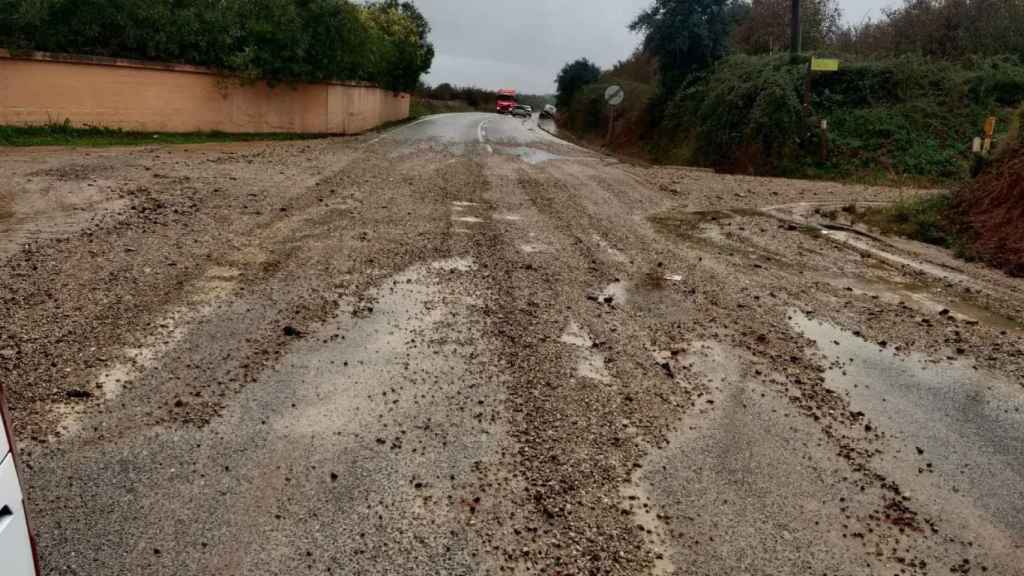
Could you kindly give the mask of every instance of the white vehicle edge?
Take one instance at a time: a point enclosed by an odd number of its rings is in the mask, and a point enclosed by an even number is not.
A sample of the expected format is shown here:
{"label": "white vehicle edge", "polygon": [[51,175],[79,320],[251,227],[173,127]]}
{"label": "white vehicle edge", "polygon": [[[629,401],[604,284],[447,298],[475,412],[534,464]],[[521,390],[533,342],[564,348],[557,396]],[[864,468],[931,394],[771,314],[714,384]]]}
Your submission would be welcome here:
{"label": "white vehicle edge", "polygon": [[15,459],[15,448],[11,431],[11,422],[7,408],[3,386],[0,382],[0,442],[0,564],[3,576],[36,576],[40,575],[34,541],[32,537],[24,504],[24,500]]}

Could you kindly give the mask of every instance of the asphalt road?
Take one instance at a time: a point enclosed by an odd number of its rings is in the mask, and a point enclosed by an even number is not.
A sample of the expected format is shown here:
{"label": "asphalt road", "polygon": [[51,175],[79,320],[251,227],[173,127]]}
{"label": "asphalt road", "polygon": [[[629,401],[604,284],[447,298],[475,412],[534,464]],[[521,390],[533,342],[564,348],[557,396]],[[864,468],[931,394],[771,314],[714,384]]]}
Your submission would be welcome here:
{"label": "asphalt road", "polygon": [[1,151],[0,164],[13,176],[0,195],[0,375],[11,389],[16,432],[22,442],[28,500],[47,574],[402,574],[1014,574],[1024,560],[1024,284],[936,249],[852,232],[828,232],[856,204],[892,201],[916,191],[718,175],[702,170],[633,166],[560,141],[528,121],[485,113],[428,117],[386,133],[310,142],[97,150]]}

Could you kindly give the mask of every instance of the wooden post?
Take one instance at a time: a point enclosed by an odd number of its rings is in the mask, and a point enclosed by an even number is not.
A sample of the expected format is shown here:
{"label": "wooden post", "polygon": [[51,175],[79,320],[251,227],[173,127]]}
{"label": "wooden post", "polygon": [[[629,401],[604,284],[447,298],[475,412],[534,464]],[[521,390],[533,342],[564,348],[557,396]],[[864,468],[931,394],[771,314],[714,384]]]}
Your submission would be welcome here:
{"label": "wooden post", "polygon": [[609,106],[609,126],[607,140],[607,145],[611,147],[614,130],[614,125],[615,107],[610,105]]}
{"label": "wooden post", "polygon": [[822,119],[820,124],[821,132],[821,140],[820,159],[822,163],[828,162],[829,149],[828,120]]}

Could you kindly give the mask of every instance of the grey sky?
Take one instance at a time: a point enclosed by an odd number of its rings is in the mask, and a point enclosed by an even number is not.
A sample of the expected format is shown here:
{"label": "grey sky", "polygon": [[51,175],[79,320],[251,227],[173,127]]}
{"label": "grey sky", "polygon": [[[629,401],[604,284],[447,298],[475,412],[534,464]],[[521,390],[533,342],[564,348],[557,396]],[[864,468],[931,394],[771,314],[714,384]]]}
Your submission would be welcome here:
{"label": "grey sky", "polygon": [[[649,0],[413,0],[433,26],[432,38],[437,52],[431,72],[425,80],[432,85],[447,82],[459,85],[474,85],[490,89],[513,88],[521,92],[546,93],[554,91],[554,79],[559,69],[567,62],[585,56],[605,68],[627,57],[641,40],[627,30],[628,23],[642,10],[651,4]],[[894,4],[898,0],[838,0],[848,22],[859,22],[867,15],[877,18],[880,8]]]}

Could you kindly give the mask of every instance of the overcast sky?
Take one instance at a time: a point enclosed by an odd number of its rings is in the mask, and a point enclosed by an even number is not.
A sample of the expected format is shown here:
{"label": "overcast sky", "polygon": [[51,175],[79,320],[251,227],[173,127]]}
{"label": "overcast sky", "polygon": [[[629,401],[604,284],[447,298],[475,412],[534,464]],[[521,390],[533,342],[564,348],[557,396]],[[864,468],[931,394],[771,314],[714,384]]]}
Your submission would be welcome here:
{"label": "overcast sky", "polygon": [[[458,85],[473,85],[489,89],[514,88],[521,92],[549,93],[554,91],[554,78],[564,63],[585,56],[604,68],[629,56],[641,39],[627,30],[628,23],[653,0],[413,0],[431,23],[436,55],[432,69],[425,81],[434,85],[446,82]],[[838,0],[848,22],[859,22],[866,16],[878,17],[880,8],[895,4],[897,0]]]}

